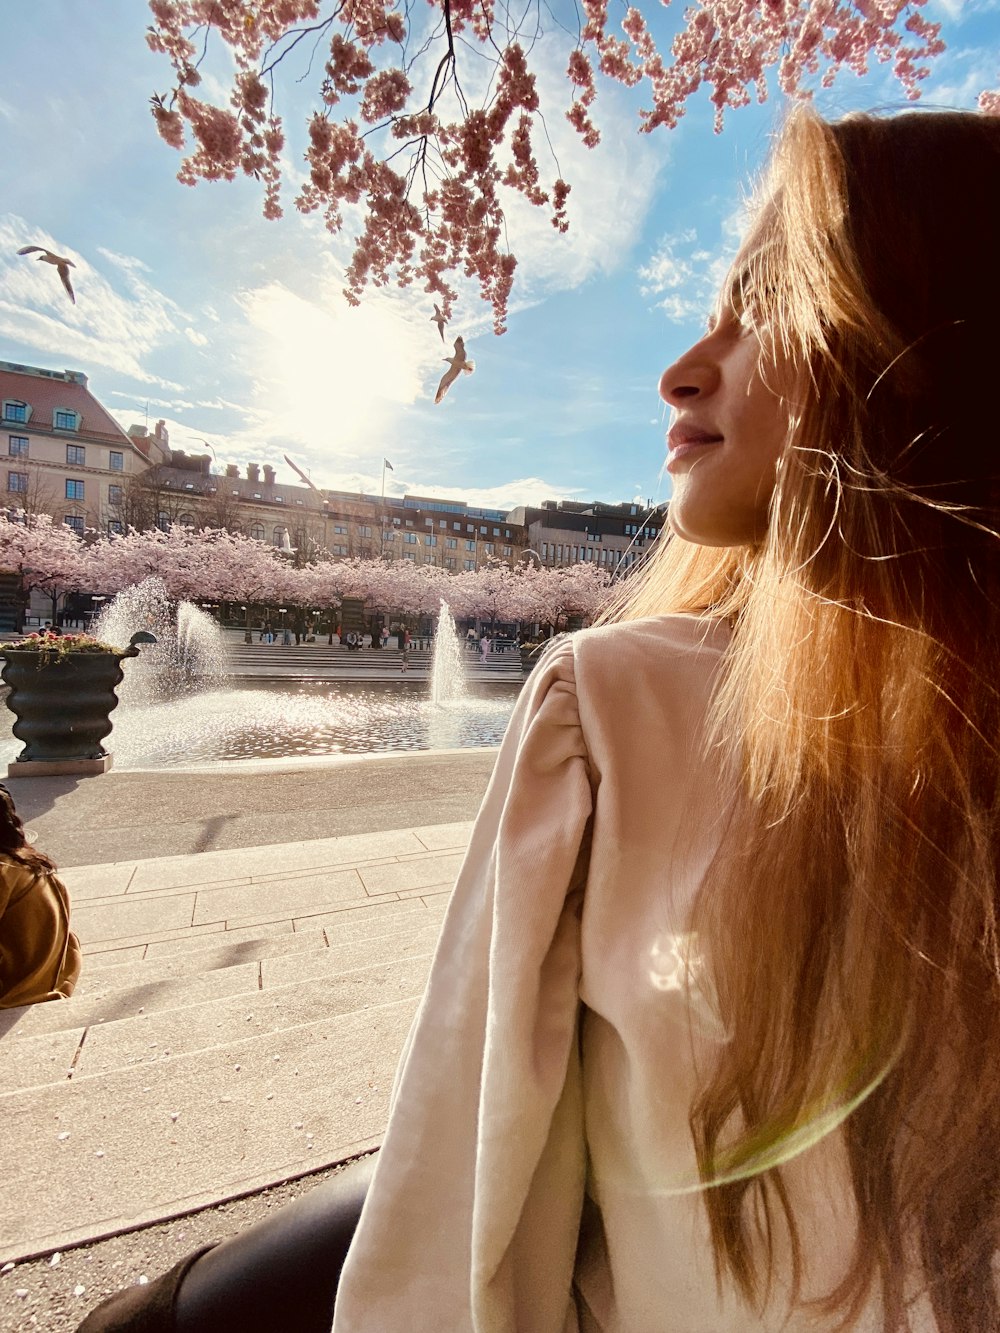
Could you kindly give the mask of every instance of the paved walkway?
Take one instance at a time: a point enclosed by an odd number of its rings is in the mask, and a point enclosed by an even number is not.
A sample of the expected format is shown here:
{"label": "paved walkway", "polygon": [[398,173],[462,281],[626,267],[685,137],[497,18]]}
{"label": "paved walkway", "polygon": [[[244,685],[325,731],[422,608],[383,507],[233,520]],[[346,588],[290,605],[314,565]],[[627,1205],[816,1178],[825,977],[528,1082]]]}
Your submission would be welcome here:
{"label": "paved walkway", "polygon": [[77,865],[63,872],[73,901],[73,923],[85,949],[84,974],[72,1000],[0,1012],[0,1092],[7,1164],[0,1196],[0,1262],[46,1252],[174,1215],[336,1162],[380,1142],[394,1068],[427,974],[442,915],[472,827],[466,820],[187,854]]}

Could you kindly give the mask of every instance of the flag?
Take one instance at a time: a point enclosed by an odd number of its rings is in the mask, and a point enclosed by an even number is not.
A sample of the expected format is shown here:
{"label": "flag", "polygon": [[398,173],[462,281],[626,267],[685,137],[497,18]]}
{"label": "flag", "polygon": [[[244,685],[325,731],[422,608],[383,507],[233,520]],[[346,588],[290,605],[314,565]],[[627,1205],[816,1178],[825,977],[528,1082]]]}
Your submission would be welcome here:
{"label": "flag", "polygon": [[387,470],[394,471],[392,464],[388,460],[384,458],[383,460],[384,468],[389,469]]}

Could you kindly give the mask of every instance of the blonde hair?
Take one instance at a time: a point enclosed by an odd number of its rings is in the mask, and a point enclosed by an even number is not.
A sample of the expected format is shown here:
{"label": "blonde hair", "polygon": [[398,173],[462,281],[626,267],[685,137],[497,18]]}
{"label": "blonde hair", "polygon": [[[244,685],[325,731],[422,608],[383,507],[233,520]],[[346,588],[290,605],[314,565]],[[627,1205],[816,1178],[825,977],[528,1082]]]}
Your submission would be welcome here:
{"label": "blonde hair", "polygon": [[735,629],[713,708],[712,743],[720,747],[741,795],[694,913],[731,1040],[706,1078],[690,1114],[717,1264],[759,1309],[768,1299],[774,1274],[776,1222],[782,1218],[790,1236],[794,1301],[803,1275],[801,1246],[781,1164],[814,1123],[840,1122],[856,1207],[857,1241],[849,1271],[820,1305],[849,1328],[877,1281],[887,1330],[904,1329],[914,1270],[921,1274],[941,1333],[1000,1328],[992,1267],[1000,1216],[1000,973],[997,924],[1000,857],[1000,699],[995,681],[1000,657],[1000,432],[994,423],[1000,370],[1000,120],[969,113],[909,113],[887,118],[854,116],[832,125],[801,109],[791,117],[776,146],[755,227],[734,271],[732,298],[792,368],[797,391],[765,536],[757,548],[718,550],[672,538],[623,594],[608,619],[676,612],[729,617]]}

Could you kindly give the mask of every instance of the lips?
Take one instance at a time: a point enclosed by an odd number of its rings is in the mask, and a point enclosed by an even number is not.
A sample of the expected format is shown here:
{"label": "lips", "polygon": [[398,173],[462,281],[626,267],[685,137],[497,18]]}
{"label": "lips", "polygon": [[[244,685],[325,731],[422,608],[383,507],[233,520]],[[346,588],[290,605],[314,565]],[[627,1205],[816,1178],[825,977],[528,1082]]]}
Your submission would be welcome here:
{"label": "lips", "polygon": [[668,433],[667,440],[669,450],[673,454],[691,446],[702,446],[722,442],[722,435],[713,431],[675,423]]}

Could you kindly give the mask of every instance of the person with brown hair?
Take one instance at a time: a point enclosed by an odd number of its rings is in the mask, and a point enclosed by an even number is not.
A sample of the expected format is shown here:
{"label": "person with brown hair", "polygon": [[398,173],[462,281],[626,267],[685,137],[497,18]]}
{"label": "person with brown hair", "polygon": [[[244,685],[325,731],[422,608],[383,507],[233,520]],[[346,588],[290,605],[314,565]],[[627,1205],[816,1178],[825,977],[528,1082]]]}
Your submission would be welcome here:
{"label": "person with brown hair", "polygon": [[0,784],[0,1008],[10,1008],[71,996],[81,969],[81,953],[77,939],[69,929],[70,910],[67,890],[56,874],[56,866],[49,857],[30,846],[8,790]]}
{"label": "person with brown hair", "polygon": [[[397,1074],[388,1128],[336,1292],[333,1333],[998,1333],[996,1265],[1000,1225],[1000,930],[997,923],[1000,845],[1000,434],[995,423],[1000,309],[1000,118],[954,112],[850,117],[833,125],[800,108],[781,132],[749,231],[704,336],[662,374],[661,394],[669,405],[670,537],[622,590],[601,626],[556,640],[532,673],[515,710],[449,904],[430,977]],[[197,1260],[180,1333],[225,1326],[223,1301],[242,1293],[244,1333],[266,1326],[244,1315],[260,1277],[281,1271],[240,1236],[213,1269]],[[328,1263],[327,1293],[337,1286],[340,1251]]]}

